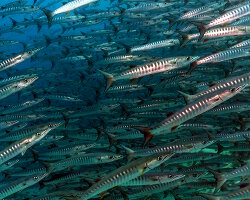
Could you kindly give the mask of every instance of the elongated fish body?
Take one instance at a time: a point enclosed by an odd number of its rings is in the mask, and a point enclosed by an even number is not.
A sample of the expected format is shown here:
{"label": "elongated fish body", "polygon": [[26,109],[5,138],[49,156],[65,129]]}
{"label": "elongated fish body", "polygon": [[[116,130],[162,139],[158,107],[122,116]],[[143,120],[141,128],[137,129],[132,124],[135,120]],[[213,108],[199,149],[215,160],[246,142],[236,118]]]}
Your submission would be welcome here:
{"label": "elongated fish body", "polygon": [[211,114],[215,115],[220,114],[232,113],[234,112],[238,113],[250,110],[250,104],[248,103],[235,103],[237,104],[226,105],[222,105],[212,109],[211,110],[207,112],[207,114]]}
{"label": "elongated fish body", "polygon": [[191,152],[191,151],[204,148],[214,143],[216,141],[208,141],[208,140],[204,138],[204,139],[197,137],[199,138],[195,138],[192,140],[184,141],[180,141],[174,142],[170,144],[157,146],[157,147],[143,149],[135,151],[123,146],[127,152],[128,154],[128,160],[130,160],[134,158],[135,157],[142,157],[149,156],[155,154],[171,152],[176,153],[180,153]]}
{"label": "elongated fish body", "polygon": [[215,137],[215,140],[220,141],[244,141],[247,139],[245,138],[250,138],[250,131],[239,131],[235,132],[223,132],[219,134],[218,133]]}
{"label": "elongated fish body", "polygon": [[250,39],[246,40],[235,45],[229,48],[237,48],[250,46]]}
{"label": "elongated fish body", "polygon": [[237,87],[244,84],[249,85],[250,83],[250,73],[247,73],[242,75],[228,78],[221,80],[218,82],[213,86],[205,90],[200,91],[200,92],[194,95],[189,95],[182,92],[179,92],[184,95],[185,100],[189,103],[193,101],[206,95],[214,94],[223,90],[235,87]]}
{"label": "elongated fish body", "polygon": [[198,65],[210,63],[216,63],[231,60],[237,58],[246,57],[250,55],[250,46],[245,46],[247,47],[242,47],[229,49],[213,54],[195,61],[190,66],[190,68],[189,73],[193,71]]}
{"label": "elongated fish body", "polygon": [[49,94],[47,95],[42,95],[44,98],[53,100],[66,101],[81,102],[81,100],[79,98],[75,97],[66,96],[56,95]]}
{"label": "elongated fish body", "polygon": [[185,13],[186,14],[181,15],[178,20],[183,20],[193,18],[198,15],[213,11],[213,10],[222,6],[222,4],[216,2],[216,3],[209,4],[201,7],[197,8]]}
{"label": "elongated fish body", "polygon": [[166,40],[163,40],[150,43],[144,45],[138,46],[131,48],[131,52],[143,51],[148,50],[159,48],[165,47],[169,47],[174,46],[179,44],[179,40],[177,39],[170,39]]}
{"label": "elongated fish body", "polygon": [[213,20],[208,24],[204,27],[208,28],[206,29],[223,24],[229,23],[237,19],[250,14],[250,5],[249,3],[247,4],[242,6],[235,9],[229,11],[224,14]]}
{"label": "elongated fish body", "polygon": [[129,92],[144,90],[148,90],[147,89],[145,86],[137,84],[131,84],[127,85],[118,85],[110,88],[107,92],[112,94],[113,93]]}
{"label": "elongated fish body", "polygon": [[197,100],[189,104],[169,117],[151,130],[150,133],[154,135],[172,132],[173,131],[181,124],[186,121],[209,110],[231,98],[237,94],[241,91],[247,86],[243,85],[241,86],[225,90],[212,95],[204,96],[204,98],[197,99]]}
{"label": "elongated fish body", "polygon": [[204,58],[202,58],[194,62],[198,65],[208,63],[215,63],[224,61],[229,60],[236,58],[249,56],[250,54],[250,47],[241,48],[240,46],[240,48],[236,48],[230,49],[214,54],[211,55]]}
{"label": "elongated fish body", "polygon": [[168,2],[163,3],[151,2],[153,3],[149,2],[151,3],[144,3],[140,4],[137,6],[127,9],[126,12],[139,12],[150,11],[158,9],[160,9],[173,5],[173,3],[166,3]]}
{"label": "elongated fish body", "polygon": [[6,115],[1,117],[0,120],[1,121],[9,121],[18,120],[20,122],[27,122],[32,121],[45,117],[45,115],[37,114],[13,114],[11,115]]}
{"label": "elongated fish body", "polygon": [[87,200],[113,187],[120,185],[133,179],[147,172],[165,162],[175,154],[163,154],[161,155],[155,155],[144,158],[139,159],[117,169],[103,177],[100,181],[95,184],[85,191],[84,193],[80,198],[80,200]]}
{"label": "elongated fish body", "polygon": [[232,191],[231,191],[228,193],[222,196],[209,194],[205,194],[203,193],[198,195],[212,200],[238,200],[245,199],[249,198],[250,194],[250,186],[245,186],[247,187],[243,187],[243,188]]}
{"label": "elongated fish body", "polygon": [[217,189],[219,189],[227,180],[231,180],[238,177],[242,177],[245,176],[250,175],[250,164],[247,164],[243,166],[235,169],[231,171],[224,174],[215,173],[214,171],[215,178],[217,179]]}
{"label": "elongated fish body", "polygon": [[22,153],[24,155],[27,149],[34,145],[34,144],[38,142],[45,136],[44,132],[40,132],[25,138],[12,144],[4,149],[5,150],[0,151],[0,165],[4,163],[18,155]]}
{"label": "elongated fish body", "polygon": [[2,164],[1,166],[0,164],[0,172],[4,171],[10,168],[15,165],[15,164],[19,162],[19,159],[14,159],[16,160],[11,160]]}
{"label": "elongated fish body", "polygon": [[7,84],[22,80],[28,78],[36,77],[38,75],[36,74],[26,74],[28,75],[24,75],[12,76],[8,78],[0,80],[0,85],[7,85]]}
{"label": "elongated fish body", "polygon": [[53,14],[52,15],[54,16],[61,13],[69,12],[84,5],[97,1],[98,0],[74,0],[72,1],[71,1],[60,7],[54,11],[53,10]]}
{"label": "elongated fish body", "polygon": [[4,110],[0,110],[0,113],[3,114],[8,114],[18,112],[33,106],[43,101],[45,99],[40,98],[42,99],[36,99],[24,102],[25,103],[10,106],[10,105],[8,106],[4,106],[6,107],[2,109]]}
{"label": "elongated fish body", "polygon": [[248,16],[247,16],[240,18],[240,19],[235,21],[235,22],[232,23],[232,25],[237,25],[235,26],[240,25],[248,25],[250,22],[250,17]]}
{"label": "elongated fish body", "polygon": [[24,61],[28,59],[34,55],[42,49],[44,48],[36,48],[28,51],[26,51],[24,52],[16,55],[5,60],[0,62],[0,71],[3,71]]}
{"label": "elongated fish body", "polygon": [[57,122],[55,123],[49,123],[45,125],[42,125],[29,127],[25,129],[19,130],[15,132],[11,132],[4,136],[0,138],[0,141],[16,141],[21,139],[30,135],[37,134],[39,134],[39,132],[44,132],[44,135],[46,132],[46,134],[55,128],[57,128],[59,126]]}
{"label": "elongated fish body", "polygon": [[140,55],[120,55],[118,56],[112,56],[108,57],[103,60],[99,61],[96,63],[97,65],[100,64],[110,64],[124,62],[130,62],[144,58]]}
{"label": "elongated fish body", "polygon": [[40,7],[32,6],[19,6],[17,7],[7,7],[3,9],[0,11],[0,15],[4,16],[14,14],[19,14],[24,13],[37,11],[39,8]]}
{"label": "elongated fish body", "polygon": [[122,184],[122,186],[133,186],[148,185],[152,185],[166,183],[171,182],[184,177],[185,175],[172,174],[160,173],[145,173],[147,174],[138,177]]}
{"label": "elongated fish body", "polygon": [[28,0],[19,0],[5,4],[2,6],[1,7],[1,8],[14,7],[22,6],[26,5],[27,1]]}
{"label": "elongated fish body", "polygon": [[47,17],[48,21],[49,28],[51,26],[52,22],[54,16],[61,13],[66,13],[76,9],[83,6],[97,1],[98,0],[73,0],[58,8],[52,12],[48,10],[43,8],[41,9]]}
{"label": "elongated fish body", "polygon": [[[207,39],[216,38],[231,36],[236,36],[249,35],[250,31],[250,26],[231,26],[227,27],[222,27],[209,30],[204,34],[203,38]],[[187,35],[187,40],[189,40],[198,39],[200,35],[199,33],[195,33],[193,34]]]}
{"label": "elongated fish body", "polygon": [[250,4],[248,3],[246,4],[241,6],[227,12],[223,14],[217,18],[213,20],[206,25],[202,25],[198,26],[199,28],[200,33],[199,40],[201,40],[201,39],[205,33],[207,29],[217,26],[230,23],[234,21],[235,20],[248,15],[250,14]]}
{"label": "elongated fish body", "polygon": [[143,188],[136,188],[129,192],[129,199],[138,199],[141,197],[154,194],[155,193],[157,193],[170,190],[171,188],[175,188],[184,184],[191,182],[196,181],[205,174],[203,173],[194,173],[185,176],[179,179],[164,183],[152,185],[141,187]]}
{"label": "elongated fish body", "polygon": [[0,88],[0,100],[5,98],[16,92],[17,92],[25,88],[31,84],[39,78],[37,77],[32,77],[34,78],[29,78],[19,81],[12,83],[8,85],[4,86]]}
{"label": "elongated fish body", "polygon": [[22,176],[20,177],[28,176],[32,176],[38,174],[42,174],[46,173],[46,169],[45,167],[41,167],[39,168],[35,168],[20,170],[17,171],[12,173],[11,175],[15,177],[19,177]]}
{"label": "elongated fish body", "polygon": [[111,74],[109,74],[100,70],[99,70],[105,77],[107,81],[106,90],[107,91],[114,81],[119,80],[134,79],[148,75],[164,72],[176,69],[181,68],[193,62],[199,58],[198,56],[192,56],[194,57],[188,56],[179,56],[181,57],[176,57],[168,58],[160,60],[136,67],[121,73],[114,76]]}
{"label": "elongated fish body", "polygon": [[1,198],[5,198],[11,195],[35,184],[40,181],[48,175],[46,172],[45,174],[37,175],[32,176],[19,179],[13,182],[12,182],[6,186],[2,188],[0,188],[0,194]]}
{"label": "elongated fish body", "polygon": [[0,130],[6,129],[20,122],[16,120],[17,121],[6,121],[0,122]]}
{"label": "elongated fish body", "polygon": [[54,171],[59,171],[71,166],[72,166],[91,165],[96,164],[106,163],[121,159],[122,157],[123,156],[111,153],[91,153],[87,154],[82,154],[66,159],[62,160],[52,164],[49,168],[49,170]]}
{"label": "elongated fish body", "polygon": [[78,145],[76,146],[63,148],[52,150],[51,151],[40,154],[41,156],[45,156],[62,155],[68,155],[80,152],[86,150],[95,146],[95,144],[84,144],[82,145]]}

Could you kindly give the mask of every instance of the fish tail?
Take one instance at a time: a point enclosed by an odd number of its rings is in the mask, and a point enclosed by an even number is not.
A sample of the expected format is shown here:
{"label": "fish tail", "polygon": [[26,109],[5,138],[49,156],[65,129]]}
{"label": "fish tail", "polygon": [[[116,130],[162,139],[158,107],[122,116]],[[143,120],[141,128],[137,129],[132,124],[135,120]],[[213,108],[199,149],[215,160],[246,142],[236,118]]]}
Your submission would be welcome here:
{"label": "fish tail", "polygon": [[123,149],[125,149],[127,156],[128,161],[129,163],[132,159],[133,161],[134,155],[134,150],[131,149],[123,145],[121,145]]}
{"label": "fish tail", "polygon": [[190,68],[188,72],[186,73],[191,74],[195,69],[196,67],[197,69],[198,63],[197,65],[197,61],[195,61],[190,64]]}
{"label": "fish tail", "polygon": [[38,161],[39,159],[39,153],[32,148],[30,148],[30,150],[33,156],[34,160],[34,162]]}
{"label": "fish tail", "polygon": [[50,28],[52,24],[53,17],[53,13],[51,11],[44,8],[40,8],[46,16],[48,21],[48,27]]}
{"label": "fish tail", "polygon": [[151,128],[145,127],[133,127],[136,129],[140,131],[144,136],[144,142],[143,146],[144,146],[152,139],[153,135],[150,131],[151,131]]}
{"label": "fish tail", "polygon": [[182,95],[183,95],[184,99],[186,104],[190,103],[194,98],[194,95],[190,95],[181,91],[177,91]]}
{"label": "fish tail", "polygon": [[51,43],[51,39],[46,35],[44,35],[44,36],[46,43],[46,47],[48,47]]}
{"label": "fish tail", "polygon": [[216,190],[219,190],[227,180],[226,179],[224,175],[213,170],[209,169],[208,170],[209,172],[213,174],[214,178],[215,178],[217,183]]}
{"label": "fish tail", "polygon": [[113,75],[103,71],[99,70],[97,70],[103,74],[106,80],[106,85],[105,92],[109,91],[108,90],[112,85],[115,80]]}
{"label": "fish tail", "polygon": [[169,17],[165,17],[169,22],[169,29],[168,27],[169,30],[173,27],[176,22],[173,17],[174,16],[167,16]]}
{"label": "fish tail", "polygon": [[114,142],[116,139],[116,135],[109,133],[105,133],[107,134],[110,145],[110,147],[113,146]]}
{"label": "fish tail", "polygon": [[182,39],[180,42],[180,48],[181,48],[185,47],[187,43],[188,43],[190,39],[189,39],[187,34],[180,31],[176,31],[181,35]]}
{"label": "fish tail", "polygon": [[204,35],[207,30],[206,26],[203,24],[199,23],[198,25],[197,23],[197,27],[200,33],[200,35],[198,39],[198,41],[199,43],[202,39]]}
{"label": "fish tail", "polygon": [[41,164],[45,167],[48,174],[50,174],[54,169],[54,167],[52,163],[45,162],[41,162]]}
{"label": "fish tail", "polygon": [[224,147],[220,144],[218,142],[217,147],[217,154],[219,154],[224,151]]}
{"label": "fish tail", "polygon": [[102,136],[103,133],[101,129],[100,128],[96,128],[97,133],[97,137],[96,142],[99,141]]}
{"label": "fish tail", "polygon": [[68,117],[65,113],[61,112],[62,115],[65,123],[65,127],[66,129],[69,122],[70,119],[69,116]]}

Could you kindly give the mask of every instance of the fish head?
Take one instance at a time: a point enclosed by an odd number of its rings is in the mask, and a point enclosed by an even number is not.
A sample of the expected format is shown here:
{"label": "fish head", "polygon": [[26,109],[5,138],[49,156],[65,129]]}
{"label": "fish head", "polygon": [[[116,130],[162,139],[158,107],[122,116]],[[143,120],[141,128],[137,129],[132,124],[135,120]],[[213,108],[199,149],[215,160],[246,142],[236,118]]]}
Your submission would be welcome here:
{"label": "fish head", "polygon": [[31,185],[40,181],[49,175],[49,173],[44,173],[42,174],[34,175],[27,178],[26,183],[27,185]]}
{"label": "fish head", "polygon": [[216,96],[218,97],[216,98],[220,98],[223,101],[225,101],[230,98],[232,97],[243,90],[247,87],[247,84],[243,84],[245,85],[239,85],[241,86],[231,88],[224,90]]}
{"label": "fish head", "polygon": [[175,154],[173,153],[165,153],[163,154],[157,154],[149,157],[148,160],[146,157],[146,161],[144,165],[144,170],[145,172],[149,170],[149,169],[153,169],[161,164],[165,162],[169,159]]}
{"label": "fish head", "polygon": [[37,47],[39,48],[34,48],[27,51],[22,54],[22,58],[25,59],[27,59],[31,57],[37,53],[45,47]]}
{"label": "fish head", "polygon": [[17,81],[17,86],[20,87],[27,87],[28,86],[38,79],[38,78],[36,75],[35,77],[27,78],[24,79],[18,82]]}

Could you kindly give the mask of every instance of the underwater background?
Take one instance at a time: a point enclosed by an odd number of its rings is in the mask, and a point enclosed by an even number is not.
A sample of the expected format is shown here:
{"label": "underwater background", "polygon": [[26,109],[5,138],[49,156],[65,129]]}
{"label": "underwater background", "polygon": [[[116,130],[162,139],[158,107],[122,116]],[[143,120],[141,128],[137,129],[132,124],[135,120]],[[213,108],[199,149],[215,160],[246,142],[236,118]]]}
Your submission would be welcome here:
{"label": "underwater background", "polygon": [[210,1],[186,0],[1,0],[0,5],[0,183],[0,200],[76,200],[99,199],[117,200],[122,199],[175,200],[233,200],[250,198],[250,182],[248,178],[250,171],[249,157],[250,145],[249,95],[250,73],[250,0],[214,0]]}

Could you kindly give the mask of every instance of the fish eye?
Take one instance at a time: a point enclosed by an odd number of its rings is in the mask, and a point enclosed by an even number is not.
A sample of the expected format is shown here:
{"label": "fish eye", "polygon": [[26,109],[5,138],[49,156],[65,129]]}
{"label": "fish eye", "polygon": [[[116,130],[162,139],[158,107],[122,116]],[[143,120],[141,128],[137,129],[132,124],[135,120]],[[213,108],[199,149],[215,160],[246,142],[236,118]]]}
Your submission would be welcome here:
{"label": "fish eye", "polygon": [[35,134],[38,136],[39,136],[42,134],[40,133]]}
{"label": "fish eye", "polygon": [[35,175],[34,180],[37,180],[39,178],[36,176]]}
{"label": "fish eye", "polygon": [[234,88],[230,89],[230,92],[235,92],[236,90],[237,89]]}
{"label": "fish eye", "polygon": [[28,54],[32,54],[32,51],[28,51]]}
{"label": "fish eye", "polygon": [[159,161],[161,161],[163,158],[163,156],[160,156],[156,159]]}
{"label": "fish eye", "polygon": [[114,159],[114,156],[109,156],[109,159]]}
{"label": "fish eye", "polygon": [[188,55],[187,60],[190,60],[190,56],[189,57]]}

